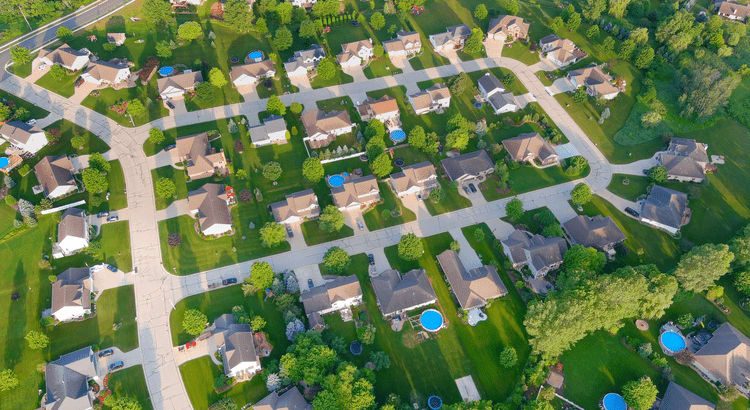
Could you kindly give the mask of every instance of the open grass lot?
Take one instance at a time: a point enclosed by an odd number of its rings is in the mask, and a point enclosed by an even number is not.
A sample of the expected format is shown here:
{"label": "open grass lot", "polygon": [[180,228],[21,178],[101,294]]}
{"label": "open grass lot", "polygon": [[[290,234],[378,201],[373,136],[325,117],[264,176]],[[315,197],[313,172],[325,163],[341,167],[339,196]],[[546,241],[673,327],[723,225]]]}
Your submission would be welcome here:
{"label": "open grass lot", "polygon": [[90,94],[81,102],[82,105],[107,116],[122,125],[128,127],[133,126],[127,113],[123,115],[109,108],[124,101],[128,101],[137,99],[144,103],[146,110],[146,114],[132,118],[136,126],[142,125],[159,118],[169,115],[169,110],[158,100],[159,96],[157,85],[156,74],[146,86],[139,85],[135,87],[116,90],[109,88],[97,90],[98,95]]}
{"label": "open grass lot", "polygon": [[185,171],[168,166],[152,169],[151,173],[154,183],[161,178],[166,178],[170,179],[175,183],[176,191],[175,197],[165,199],[155,194],[156,209],[159,210],[167,208],[170,204],[176,200],[187,198],[188,193],[187,180],[186,182],[187,177]]}
{"label": "open grass lot", "polygon": [[66,70],[66,74],[61,81],[54,79],[50,72],[49,72],[37,80],[36,84],[64,97],[69,98],[75,93],[75,84],[82,71],[70,72]]}
{"label": "open grass lot", "polygon": [[[409,222],[416,220],[416,215],[402,204],[401,200],[395,195],[388,183],[380,182],[378,185],[380,190],[381,202],[363,214],[364,221],[367,226],[368,230],[372,231]],[[400,214],[395,216],[390,212],[397,209]]]}
{"label": "open grass lot", "polygon": [[620,197],[633,201],[636,201],[640,198],[645,196],[647,188],[652,184],[649,178],[645,176],[639,176],[620,174],[613,174],[612,180],[606,189]]}
{"label": "open grass lot", "polygon": [[561,167],[557,166],[540,169],[529,165],[524,165],[516,169],[510,170],[510,177],[509,181],[510,189],[506,192],[506,187],[501,187],[499,178],[494,174],[488,177],[486,181],[480,184],[479,188],[486,200],[491,201],[527,192],[546,187],[555,185],[585,177],[589,172],[588,167],[584,173],[572,176],[565,173]]}
{"label": "open grass lot", "polygon": [[136,398],[144,410],[149,410],[153,408],[148,392],[143,370],[142,365],[136,365],[113,373],[109,378],[109,388],[117,398],[125,396]]}

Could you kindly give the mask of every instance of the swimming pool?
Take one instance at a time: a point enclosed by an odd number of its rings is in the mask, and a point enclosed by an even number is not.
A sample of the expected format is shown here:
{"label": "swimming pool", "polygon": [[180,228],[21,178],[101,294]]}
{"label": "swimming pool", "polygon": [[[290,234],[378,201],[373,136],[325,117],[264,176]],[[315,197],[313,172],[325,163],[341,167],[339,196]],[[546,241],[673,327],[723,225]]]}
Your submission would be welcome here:
{"label": "swimming pool", "polygon": [[603,409],[606,410],[626,410],[627,406],[622,396],[616,393],[608,393],[603,397],[602,401]]}
{"label": "swimming pool", "polygon": [[424,329],[431,332],[435,332],[442,328],[444,322],[443,317],[441,313],[434,309],[429,309],[420,314],[420,323]]}
{"label": "swimming pool", "polygon": [[248,54],[248,58],[254,60],[258,60],[262,59],[263,55],[262,51],[261,51],[255,50],[257,51],[253,51]]}
{"label": "swimming pool", "polygon": [[390,132],[390,138],[395,142],[401,142],[405,140],[406,139],[406,135],[404,131],[400,129],[395,129]]}
{"label": "swimming pool", "polygon": [[331,187],[339,187],[343,185],[344,181],[344,177],[341,175],[333,175],[328,178],[328,182]]}
{"label": "swimming pool", "polygon": [[686,343],[683,337],[679,333],[672,331],[664,331],[660,336],[660,340],[663,346],[671,352],[676,353],[686,348]]}
{"label": "swimming pool", "polygon": [[160,76],[167,76],[171,75],[174,71],[174,68],[171,66],[162,66],[158,71],[158,72]]}
{"label": "swimming pool", "polygon": [[0,157],[0,168],[4,168],[8,166],[9,164],[9,159],[6,157]]}

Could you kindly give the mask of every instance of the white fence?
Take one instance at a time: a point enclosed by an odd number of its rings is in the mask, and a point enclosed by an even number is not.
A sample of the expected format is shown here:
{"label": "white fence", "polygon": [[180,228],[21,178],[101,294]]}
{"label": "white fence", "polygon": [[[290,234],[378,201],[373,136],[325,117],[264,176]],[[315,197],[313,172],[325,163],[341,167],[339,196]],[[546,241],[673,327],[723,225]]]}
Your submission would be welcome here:
{"label": "white fence", "polygon": [[45,215],[65,210],[72,207],[85,204],[86,202],[85,200],[81,200],[70,204],[64,205],[57,207],[41,211],[41,215]]}

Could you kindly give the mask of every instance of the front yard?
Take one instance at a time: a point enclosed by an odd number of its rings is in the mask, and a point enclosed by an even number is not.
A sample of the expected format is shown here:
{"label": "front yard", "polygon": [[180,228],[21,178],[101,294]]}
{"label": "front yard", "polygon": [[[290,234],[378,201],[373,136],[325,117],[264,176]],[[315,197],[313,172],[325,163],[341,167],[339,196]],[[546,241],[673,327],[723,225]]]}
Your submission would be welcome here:
{"label": "front yard", "polygon": [[149,410],[153,409],[149,395],[143,370],[142,365],[139,365],[120,370],[110,375],[108,382],[109,388],[117,398],[122,396],[132,397],[138,400],[144,410]]}
{"label": "front yard", "polygon": [[402,204],[401,200],[395,195],[388,183],[380,182],[378,184],[380,190],[381,202],[363,214],[363,218],[368,230],[372,231],[396,225],[402,224],[416,220],[416,215]]}

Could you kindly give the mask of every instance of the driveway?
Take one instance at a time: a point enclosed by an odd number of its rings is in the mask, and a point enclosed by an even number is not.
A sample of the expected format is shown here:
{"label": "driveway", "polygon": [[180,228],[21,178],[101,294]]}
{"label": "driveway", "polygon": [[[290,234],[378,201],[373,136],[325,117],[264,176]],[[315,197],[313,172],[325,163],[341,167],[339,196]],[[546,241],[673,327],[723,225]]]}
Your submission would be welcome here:
{"label": "driveway", "polygon": [[524,108],[527,105],[532,102],[536,102],[537,100],[535,96],[531,93],[527,93],[522,95],[516,96],[516,100],[520,108]]}
{"label": "driveway", "polygon": [[354,236],[358,235],[369,232],[369,231],[363,219],[361,210],[348,210],[343,212],[346,220],[346,224],[350,226],[354,231]]}
{"label": "driveway", "polygon": [[568,92],[575,90],[575,88],[571,82],[565,77],[556,79],[551,86],[544,87],[549,95],[553,96],[557,94]]}
{"label": "driveway", "polygon": [[578,215],[577,214],[567,201],[558,201],[549,204],[548,207],[552,212],[561,224],[566,222]]}
{"label": "driveway", "polygon": [[257,87],[256,89],[257,84],[253,84],[251,85],[237,86],[237,91],[241,94],[245,101],[249,101],[259,99],[257,92]]}
{"label": "driveway", "polygon": [[487,200],[484,197],[481,192],[478,188],[479,182],[474,181],[470,183],[476,188],[476,192],[469,191],[468,193],[464,190],[464,186],[468,187],[469,183],[464,184],[459,186],[458,189],[459,194],[470,200],[472,204],[472,206],[485,205],[487,204]]}
{"label": "driveway", "polygon": [[554,71],[558,69],[556,65],[545,58],[541,58],[540,61],[528,67],[534,72],[541,71]]}
{"label": "driveway", "polygon": [[134,283],[134,278],[132,274],[127,274],[119,270],[116,272],[112,272],[103,265],[99,265],[99,269],[95,270],[92,275],[95,289],[98,293],[96,299],[100,297],[104,290],[115,288],[122,286],[131,285]]}
{"label": "driveway", "polygon": [[[108,373],[112,373],[134,366],[142,364],[142,355],[139,348],[134,349],[127,352],[123,352],[117,347],[113,347],[100,350],[101,351],[112,349],[113,353],[111,356],[99,357],[97,352],[96,352],[100,377],[102,377]],[[109,366],[119,361],[123,361],[124,365],[122,368],[109,372]]]}
{"label": "driveway", "polygon": [[493,233],[496,239],[502,240],[506,239],[514,230],[512,225],[504,221],[499,218],[493,218],[485,222]]}
{"label": "driveway", "polygon": [[172,202],[167,208],[160,210],[156,210],[156,217],[158,221],[173,218],[178,216],[183,215],[189,214],[188,203],[187,199],[182,199]]}
{"label": "driveway", "polygon": [[407,56],[397,56],[389,58],[393,66],[400,69],[405,73],[412,72],[414,71],[409,62]]}
{"label": "driveway", "polygon": [[384,252],[384,248],[376,248],[372,249],[370,253],[373,254],[375,263],[374,270],[375,277],[384,271],[391,269],[391,267]]}
{"label": "driveway", "polygon": [[355,82],[367,81],[367,77],[365,75],[363,71],[363,67],[361,66],[354,66],[356,67],[351,67],[343,68],[344,73],[345,73],[352,76]]}
{"label": "driveway", "polygon": [[319,264],[313,264],[300,267],[293,269],[298,282],[301,293],[307,291],[311,288],[308,285],[308,279],[311,279],[313,283],[313,286],[319,286],[324,285],[326,281],[323,278],[319,268]]}
{"label": "driveway", "polygon": [[288,77],[292,85],[298,87],[300,92],[303,92],[312,90],[312,87],[310,83],[309,78],[306,74],[301,76],[290,76]]}
{"label": "driveway", "polygon": [[181,99],[173,100],[168,100],[174,105],[175,109],[170,109],[165,102],[165,107],[171,111],[172,115],[174,115],[187,114],[188,112],[186,108],[184,99],[180,98]]}
{"label": "driveway", "polygon": [[657,158],[658,153],[650,158],[637,161],[627,164],[612,164],[612,172],[620,174],[636,175],[640,176],[644,175],[643,170],[648,170],[655,166],[659,165]]}
{"label": "driveway", "polygon": [[471,246],[460,228],[454,228],[449,231],[454,240],[458,241],[460,245],[459,257],[465,268],[470,269],[482,266],[482,262],[480,258]]}
{"label": "driveway", "polygon": [[401,198],[402,204],[408,209],[415,213],[417,220],[431,216],[424,202],[419,200],[414,194],[410,194],[405,196]]}
{"label": "driveway", "polygon": [[447,50],[440,52],[438,52],[438,54],[448,59],[451,65],[453,65],[460,69],[459,70],[459,71],[463,71],[460,66],[461,60],[458,56],[456,50],[454,49],[449,49],[451,50]]}
{"label": "driveway", "polygon": [[85,81],[79,86],[75,87],[74,94],[69,99],[70,102],[74,104],[79,104],[93,91],[100,87],[96,85]]}
{"label": "driveway", "polygon": [[289,242],[292,251],[305,248],[308,245],[306,245],[300,223],[295,223],[287,225],[291,228],[293,234],[292,238],[287,235],[287,241]]}
{"label": "driveway", "polygon": [[497,58],[501,57],[504,44],[504,41],[493,39],[487,38],[484,42],[485,49],[488,57],[491,58]]}
{"label": "driveway", "polygon": [[166,166],[171,166],[178,169],[182,169],[182,167],[178,167],[173,164],[178,163],[178,154],[176,148],[168,151],[162,150],[156,154],[147,158],[148,164],[150,169],[160,168]]}

